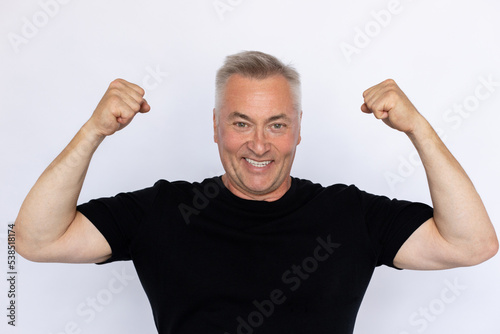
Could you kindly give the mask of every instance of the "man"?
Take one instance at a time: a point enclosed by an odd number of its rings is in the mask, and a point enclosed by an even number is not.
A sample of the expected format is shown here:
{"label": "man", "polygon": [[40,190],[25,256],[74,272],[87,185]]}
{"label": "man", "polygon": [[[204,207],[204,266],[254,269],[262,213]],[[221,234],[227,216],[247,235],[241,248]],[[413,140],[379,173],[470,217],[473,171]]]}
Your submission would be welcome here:
{"label": "man", "polygon": [[424,204],[394,200],[365,193],[352,186],[338,184],[327,187],[289,176],[296,148],[300,141],[300,84],[298,72],[271,56],[258,52],[243,52],[229,57],[217,74],[216,101],[213,118],[214,132],[225,174],[199,183],[158,181],[153,187],[104,199],[94,200],[77,207],[77,201],[92,155],[104,138],[127,126],[137,113],[147,113],[150,108],[140,87],[120,79],[113,81],[91,117],[63,151],[43,173],[23,203],[16,223],[17,251],[31,261],[99,263],[132,259],[151,304],[158,332],[163,333],[352,333],[357,312],[374,268],[382,264],[403,269],[440,269],[475,265],[492,257],[498,251],[498,240],[481,200],[467,176],[428,123],[419,113],[393,80],[387,80],[364,91],[361,109],[407,135],[417,149],[426,171],[434,209]]}

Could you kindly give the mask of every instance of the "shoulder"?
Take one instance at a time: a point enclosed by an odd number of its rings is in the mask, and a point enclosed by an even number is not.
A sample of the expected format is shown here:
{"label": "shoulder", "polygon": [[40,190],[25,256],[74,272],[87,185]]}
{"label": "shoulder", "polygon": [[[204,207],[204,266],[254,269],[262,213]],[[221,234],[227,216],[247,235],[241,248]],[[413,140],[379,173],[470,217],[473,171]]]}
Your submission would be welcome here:
{"label": "shoulder", "polygon": [[296,185],[298,191],[311,191],[332,193],[343,194],[348,194],[350,193],[355,194],[366,193],[361,190],[356,186],[352,184],[350,185],[339,183],[323,186],[322,184],[311,181],[311,180],[294,177],[292,177],[293,181]]}
{"label": "shoulder", "polygon": [[368,197],[376,197],[376,196],[359,189],[356,185],[350,184],[350,185],[339,183],[324,186],[321,184],[305,179],[297,178],[293,177],[293,182],[296,184],[295,189],[296,193],[306,197],[319,199],[323,198],[338,204],[347,203],[351,204],[356,203],[361,204]]}
{"label": "shoulder", "polygon": [[154,189],[161,194],[165,194],[166,193],[174,195],[174,194],[181,195],[190,195],[198,193],[217,193],[225,187],[220,176],[216,176],[214,177],[206,178],[200,182],[196,181],[192,181],[180,180],[170,181],[163,179],[158,180],[150,189]]}

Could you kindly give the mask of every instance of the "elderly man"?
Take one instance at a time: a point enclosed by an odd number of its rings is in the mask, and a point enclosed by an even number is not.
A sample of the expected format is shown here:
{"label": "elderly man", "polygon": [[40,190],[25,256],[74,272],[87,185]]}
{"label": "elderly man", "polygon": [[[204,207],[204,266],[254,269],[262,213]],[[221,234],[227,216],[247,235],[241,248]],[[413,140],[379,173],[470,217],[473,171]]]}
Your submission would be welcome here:
{"label": "elderly man", "polygon": [[352,333],[357,312],[375,267],[383,264],[402,269],[439,269],[475,265],[492,257],[498,250],[497,237],[481,200],[468,177],[429,124],[392,80],[387,80],[365,91],[362,111],[373,115],[395,129],[405,133],[416,147],[426,171],[434,209],[424,204],[395,200],[366,193],[353,186],[338,184],[326,187],[289,175],[300,139],[301,105],[299,74],[274,57],[260,52],[243,52],[229,57],[217,74],[216,101],[213,118],[214,134],[225,174],[194,183],[160,180],[150,188],[76,205],[92,155],[104,138],[127,126],[137,113],[146,113],[151,109],[143,97],[145,91],[136,85],[120,79],[113,81],[92,115],[65,149],[43,173],[24,201],[16,222],[17,250],[26,259],[43,262],[103,263],[120,260],[132,260],[151,304],[159,333]]}

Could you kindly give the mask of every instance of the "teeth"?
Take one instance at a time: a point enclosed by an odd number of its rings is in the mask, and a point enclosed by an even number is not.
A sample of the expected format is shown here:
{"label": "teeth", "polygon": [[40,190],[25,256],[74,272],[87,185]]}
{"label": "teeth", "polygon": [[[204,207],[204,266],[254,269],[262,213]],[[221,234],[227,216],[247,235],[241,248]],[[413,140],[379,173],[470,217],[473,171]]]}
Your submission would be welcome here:
{"label": "teeth", "polygon": [[272,162],[270,161],[258,162],[248,158],[246,158],[244,159],[252,165],[256,167],[264,167],[268,165],[268,164]]}

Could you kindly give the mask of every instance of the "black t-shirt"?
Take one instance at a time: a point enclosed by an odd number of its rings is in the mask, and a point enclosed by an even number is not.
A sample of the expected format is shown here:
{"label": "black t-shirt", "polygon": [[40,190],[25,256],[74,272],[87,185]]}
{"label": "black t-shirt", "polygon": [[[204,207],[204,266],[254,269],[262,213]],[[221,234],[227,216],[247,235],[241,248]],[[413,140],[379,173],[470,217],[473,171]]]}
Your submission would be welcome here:
{"label": "black t-shirt", "polygon": [[100,230],[111,246],[112,256],[107,262],[131,259],[151,304],[156,325],[160,334],[251,334],[292,333],[337,334],[352,333],[357,312],[375,267],[383,264],[393,266],[393,259],[403,243],[423,222],[432,217],[433,210],[425,204],[394,200],[366,193],[355,187],[338,184],[326,187],[293,177],[291,187],[283,197],[273,202],[256,201],[241,199],[224,187],[220,177],[213,177],[200,183],[157,181],[153,187],[129,193],[121,193],[114,197],[98,199],[77,207]]}

